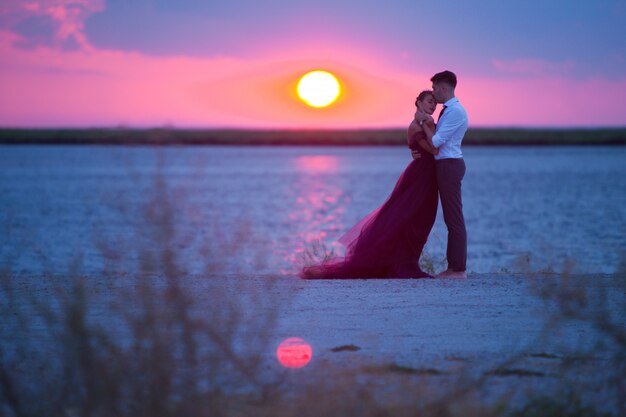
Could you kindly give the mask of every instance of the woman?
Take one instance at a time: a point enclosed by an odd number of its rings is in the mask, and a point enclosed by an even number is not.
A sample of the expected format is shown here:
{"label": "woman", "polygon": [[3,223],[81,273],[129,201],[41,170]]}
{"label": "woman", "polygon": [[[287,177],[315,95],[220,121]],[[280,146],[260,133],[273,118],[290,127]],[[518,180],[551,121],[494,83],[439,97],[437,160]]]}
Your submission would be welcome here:
{"label": "woman", "polygon": [[[407,137],[414,159],[409,164],[398,180],[392,192],[384,204],[351,228],[339,241],[346,246],[346,255],[328,260],[320,264],[303,268],[301,277],[307,279],[389,278],[421,278],[430,276],[419,268],[419,259],[435,220],[438,200],[434,155],[438,152],[427,139],[421,126],[414,120],[409,127]],[[435,111],[436,105],[431,91],[422,91],[415,102],[417,110],[430,115]],[[434,126],[432,118],[425,122]]]}

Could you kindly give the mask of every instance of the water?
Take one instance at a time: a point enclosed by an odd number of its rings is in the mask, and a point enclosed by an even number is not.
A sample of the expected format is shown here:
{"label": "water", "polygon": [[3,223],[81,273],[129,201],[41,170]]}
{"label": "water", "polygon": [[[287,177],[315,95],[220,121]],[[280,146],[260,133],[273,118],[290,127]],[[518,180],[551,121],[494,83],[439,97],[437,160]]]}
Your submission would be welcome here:
{"label": "water", "polygon": [[[334,241],[349,227],[383,202],[410,158],[402,147],[162,147],[52,146],[0,146],[0,261],[2,265],[20,273],[63,273],[78,263],[85,273],[94,273],[107,268],[132,273],[160,248],[162,242],[170,242],[191,272],[201,273],[207,265],[232,273],[293,273],[298,270],[301,255],[317,238],[340,254],[343,248]],[[517,272],[570,269],[582,273],[614,273],[626,257],[626,147],[467,147],[464,151],[468,171],[463,182],[464,210],[468,232],[468,270],[477,273],[508,271]],[[440,268],[445,254],[446,232],[440,208],[437,221],[424,252]]]}

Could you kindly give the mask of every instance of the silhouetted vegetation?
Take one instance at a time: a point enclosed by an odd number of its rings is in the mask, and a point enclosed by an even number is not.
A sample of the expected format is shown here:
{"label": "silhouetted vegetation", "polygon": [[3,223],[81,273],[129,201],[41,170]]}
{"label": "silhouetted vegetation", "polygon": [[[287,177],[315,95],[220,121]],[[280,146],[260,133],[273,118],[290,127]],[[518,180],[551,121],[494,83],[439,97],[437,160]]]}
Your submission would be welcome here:
{"label": "silhouetted vegetation", "polygon": [[[256,130],[234,129],[187,129],[165,128],[143,129],[117,128],[69,129],[6,129],[0,129],[0,144],[96,144],[119,145],[315,145],[373,145],[406,146],[406,129],[308,130]],[[568,129],[482,128],[469,128],[464,141],[464,145],[626,145],[626,128]]]}

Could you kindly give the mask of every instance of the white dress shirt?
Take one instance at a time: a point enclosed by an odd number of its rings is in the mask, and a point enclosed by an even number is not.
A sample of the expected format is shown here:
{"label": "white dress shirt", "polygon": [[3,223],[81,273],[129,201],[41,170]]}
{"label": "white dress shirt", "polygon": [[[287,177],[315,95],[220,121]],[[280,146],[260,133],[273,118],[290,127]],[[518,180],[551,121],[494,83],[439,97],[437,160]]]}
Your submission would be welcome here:
{"label": "white dress shirt", "polygon": [[444,103],[445,110],[438,121],[434,135],[432,138],[433,145],[439,149],[439,153],[435,157],[436,160],[455,158],[462,158],[461,143],[468,127],[468,117],[466,111],[457,98],[453,97]]}

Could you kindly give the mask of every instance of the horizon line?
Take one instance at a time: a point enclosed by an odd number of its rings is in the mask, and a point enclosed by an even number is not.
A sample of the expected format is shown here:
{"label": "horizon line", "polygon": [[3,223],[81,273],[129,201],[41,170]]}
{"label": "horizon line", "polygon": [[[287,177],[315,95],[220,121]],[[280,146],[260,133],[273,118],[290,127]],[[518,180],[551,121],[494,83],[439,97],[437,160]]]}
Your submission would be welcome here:
{"label": "horizon line", "polygon": [[[179,126],[178,125],[160,125],[132,126],[126,125],[103,125],[81,126],[0,126],[0,130],[177,130],[210,131],[283,131],[296,132],[301,131],[305,132],[318,131],[370,131],[393,130],[406,130],[407,126],[387,126],[375,127],[369,126],[361,127],[357,126],[349,127],[246,127],[220,126]],[[468,130],[474,129],[497,130],[621,130],[626,129],[626,124],[622,125],[602,125],[554,126],[493,125],[487,125],[469,126]]]}

